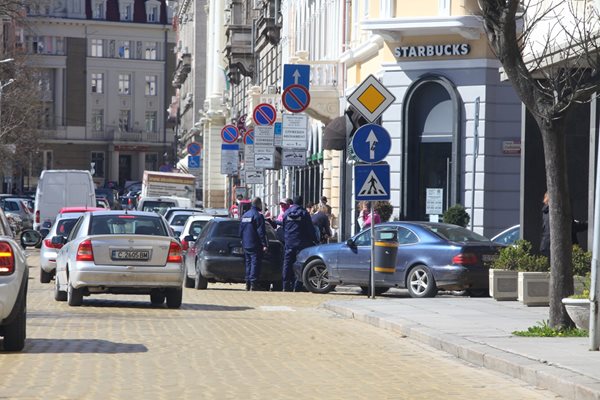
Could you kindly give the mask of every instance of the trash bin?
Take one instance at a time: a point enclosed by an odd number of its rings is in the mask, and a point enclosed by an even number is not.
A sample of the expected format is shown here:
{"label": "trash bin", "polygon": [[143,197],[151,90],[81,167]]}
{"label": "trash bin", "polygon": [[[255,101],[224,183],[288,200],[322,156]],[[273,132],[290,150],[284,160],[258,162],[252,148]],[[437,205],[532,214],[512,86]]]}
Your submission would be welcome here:
{"label": "trash bin", "polygon": [[396,261],[398,246],[397,230],[393,229],[387,229],[382,229],[375,231],[374,261],[373,266],[375,272],[388,273],[395,273],[396,269]]}

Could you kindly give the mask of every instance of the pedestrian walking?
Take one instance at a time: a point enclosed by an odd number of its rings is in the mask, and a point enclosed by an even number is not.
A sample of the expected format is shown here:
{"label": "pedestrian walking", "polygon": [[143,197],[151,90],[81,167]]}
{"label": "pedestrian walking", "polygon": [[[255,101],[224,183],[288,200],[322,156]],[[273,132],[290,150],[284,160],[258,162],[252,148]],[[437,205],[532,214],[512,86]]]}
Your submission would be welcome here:
{"label": "pedestrian walking", "polygon": [[328,205],[328,200],[326,196],[322,196],[320,200],[320,205],[324,206],[326,209],[326,211],[325,211],[328,216],[331,216],[332,211],[331,206]]}
{"label": "pedestrian walking", "polygon": [[275,220],[276,236],[278,240],[282,243],[284,243],[283,218],[286,211],[290,208],[293,203],[292,199],[284,198],[279,203],[280,208],[280,212]]}
{"label": "pedestrian walking", "polygon": [[318,211],[312,215],[311,219],[313,224],[317,229],[319,233],[319,243],[325,244],[329,242],[329,239],[332,235],[330,224],[329,217],[327,213],[327,207],[322,203],[318,205]]}
{"label": "pedestrian walking", "polygon": [[309,213],[302,207],[303,201],[302,196],[296,196],[291,207],[286,211],[283,218],[284,240],[284,250],[283,283],[283,291],[298,291],[302,290],[302,282],[296,280],[293,269],[293,265],[296,260],[298,252],[317,243],[317,239],[314,228]]}
{"label": "pedestrian walking", "polygon": [[[540,244],[540,253],[550,259],[551,252],[549,212],[549,197],[548,192],[545,192],[543,200],[542,213],[542,230]],[[588,228],[588,224],[589,223],[572,219],[572,233],[571,231],[572,244],[578,244],[577,233],[584,231]]]}
{"label": "pedestrian walking", "polygon": [[262,209],[262,200],[257,196],[252,202],[251,208],[242,215],[239,232],[244,250],[245,260],[245,272],[246,290],[256,291],[260,289],[258,285],[261,269],[261,264],[264,253],[268,250],[268,242],[266,234],[265,221],[264,217],[260,212]]}
{"label": "pedestrian walking", "polygon": [[365,229],[369,228],[372,224],[376,225],[381,223],[381,218],[376,210],[373,210],[373,221],[371,221],[371,208],[372,206],[370,201],[364,201],[362,205],[362,209],[358,221],[361,226],[361,229]]}

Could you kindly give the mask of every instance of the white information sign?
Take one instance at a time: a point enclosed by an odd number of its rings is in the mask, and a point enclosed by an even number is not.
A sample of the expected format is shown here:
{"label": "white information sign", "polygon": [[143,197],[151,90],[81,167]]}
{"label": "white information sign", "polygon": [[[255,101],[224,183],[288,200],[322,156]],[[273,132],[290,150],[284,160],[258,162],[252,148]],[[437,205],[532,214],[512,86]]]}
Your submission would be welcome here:
{"label": "white information sign", "polygon": [[264,182],[264,172],[263,170],[259,170],[255,168],[246,168],[245,171],[245,180],[246,184],[263,184]]}
{"label": "white information sign", "polygon": [[246,144],[244,148],[244,164],[245,168],[251,167],[250,168],[254,167],[254,145],[250,145]]}
{"label": "white information sign", "polygon": [[235,175],[238,173],[239,163],[239,145],[235,144],[222,144],[221,161],[221,174],[230,175]]}
{"label": "white information sign", "polygon": [[265,168],[269,169],[274,168],[275,163],[274,148],[269,149],[261,147],[255,147],[254,161],[254,168]]}
{"label": "white information sign", "polygon": [[426,188],[426,214],[430,215],[433,214],[438,214],[438,215],[443,213],[443,188]]}
{"label": "white information sign", "polygon": [[299,150],[283,149],[282,154],[282,166],[306,166],[306,150]]}
{"label": "white information sign", "polygon": [[270,125],[258,125],[254,127],[254,145],[257,147],[269,147],[274,148],[274,127]]}
{"label": "white information sign", "polygon": [[289,114],[287,113],[282,116],[283,120],[282,127],[282,147],[290,149],[307,149],[308,115],[301,113]]}

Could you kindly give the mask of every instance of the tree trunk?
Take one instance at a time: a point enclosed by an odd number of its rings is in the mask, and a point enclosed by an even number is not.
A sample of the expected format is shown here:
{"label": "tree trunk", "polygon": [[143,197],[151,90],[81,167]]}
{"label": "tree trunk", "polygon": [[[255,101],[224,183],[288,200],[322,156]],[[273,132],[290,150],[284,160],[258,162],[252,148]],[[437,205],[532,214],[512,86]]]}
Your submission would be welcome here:
{"label": "tree trunk", "polygon": [[565,141],[565,124],[566,116],[562,115],[556,120],[539,118],[538,123],[542,135],[545,158],[547,189],[549,196],[550,245],[551,259],[550,300],[549,318],[551,327],[564,327],[573,325],[561,301],[561,299],[573,294],[572,257],[572,240],[571,236],[572,218],[567,173],[567,159]]}

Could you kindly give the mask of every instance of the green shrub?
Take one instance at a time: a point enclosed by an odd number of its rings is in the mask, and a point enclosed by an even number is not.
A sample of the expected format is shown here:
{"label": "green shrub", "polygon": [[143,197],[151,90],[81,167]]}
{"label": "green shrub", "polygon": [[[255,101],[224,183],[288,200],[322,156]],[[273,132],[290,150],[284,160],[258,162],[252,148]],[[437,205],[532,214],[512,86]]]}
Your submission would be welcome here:
{"label": "green shrub", "polygon": [[465,227],[469,224],[470,220],[470,216],[469,215],[461,204],[456,204],[446,210],[443,214],[443,222],[460,226]]}
{"label": "green shrub", "polygon": [[530,327],[525,331],[515,331],[511,333],[517,336],[534,337],[588,337],[588,331],[575,328],[575,327],[566,327],[553,328],[549,326],[548,321],[540,321],[537,326]]}
{"label": "green shrub", "polygon": [[584,251],[581,247],[577,245],[573,245],[572,256],[573,275],[585,276],[591,272],[592,253],[588,251]]}
{"label": "green shrub", "polygon": [[501,249],[499,253],[498,258],[493,261],[491,267],[495,269],[502,269],[527,272],[545,272],[549,271],[549,263],[547,257],[538,255],[531,254],[532,247],[530,242],[523,240],[517,240],[513,246],[508,246]]}

